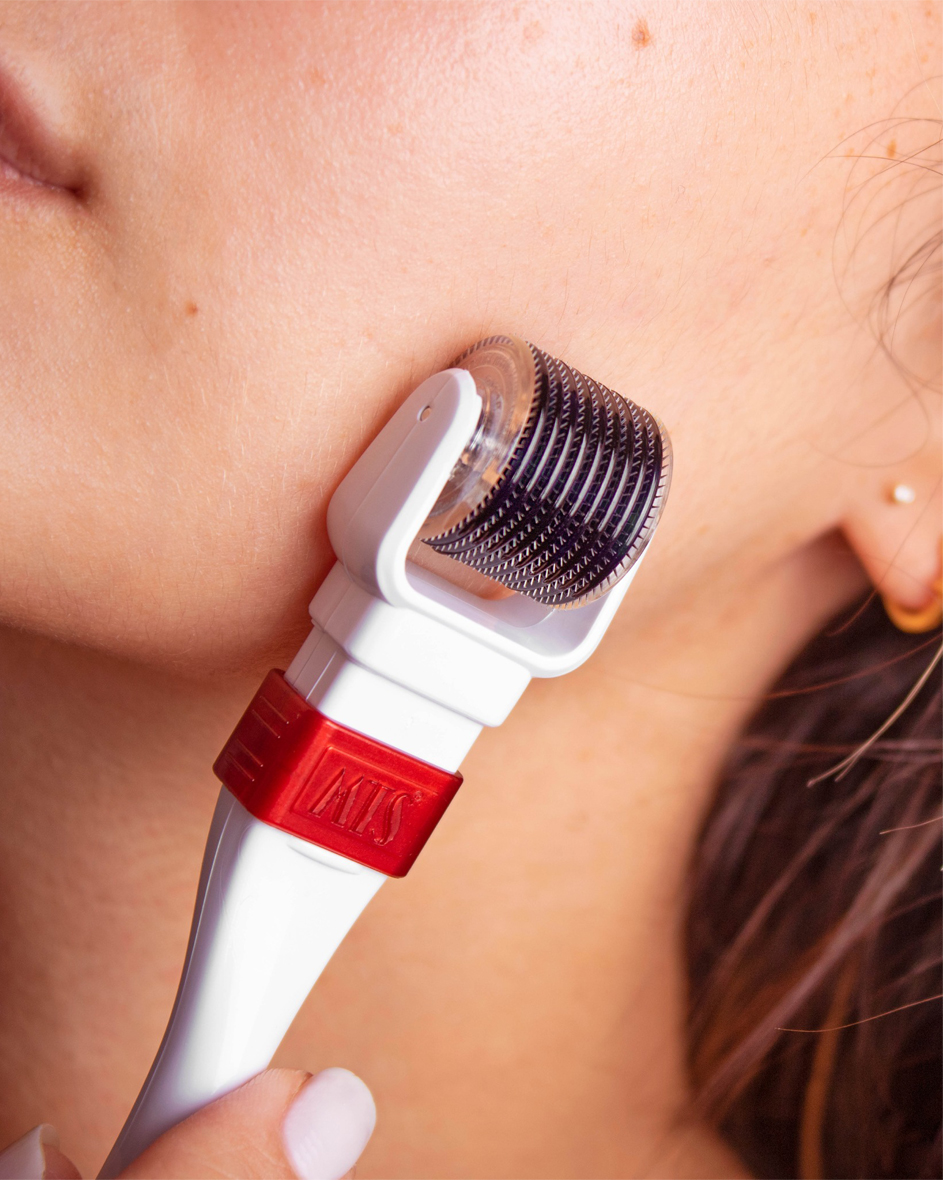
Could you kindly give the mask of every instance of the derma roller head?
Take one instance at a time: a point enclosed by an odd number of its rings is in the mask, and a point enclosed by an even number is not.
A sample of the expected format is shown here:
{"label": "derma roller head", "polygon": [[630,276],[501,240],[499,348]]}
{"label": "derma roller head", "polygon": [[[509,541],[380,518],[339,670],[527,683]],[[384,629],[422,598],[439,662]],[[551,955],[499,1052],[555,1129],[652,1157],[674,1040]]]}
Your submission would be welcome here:
{"label": "derma roller head", "polygon": [[554,608],[577,607],[602,596],[634,566],[648,544],[663,508],[671,476],[671,445],[665,429],[650,413],[525,341],[503,334],[478,342],[453,364],[472,374],[483,405],[479,424],[418,536],[428,547],[531,599]]}

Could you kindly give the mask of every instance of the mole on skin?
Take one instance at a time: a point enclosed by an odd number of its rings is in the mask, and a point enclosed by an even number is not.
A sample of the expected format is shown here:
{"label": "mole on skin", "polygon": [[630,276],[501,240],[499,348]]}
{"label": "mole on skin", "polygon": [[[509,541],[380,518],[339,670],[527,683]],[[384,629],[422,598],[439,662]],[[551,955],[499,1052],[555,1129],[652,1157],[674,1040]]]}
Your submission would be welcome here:
{"label": "mole on skin", "polygon": [[192,301],[187,301],[184,306],[185,314],[189,316],[193,316],[197,314],[198,310],[198,307],[196,303]]}
{"label": "mole on skin", "polygon": [[634,27],[632,33],[632,39],[637,48],[643,48],[647,46],[651,43],[652,37],[647,24],[644,18],[639,18]]}

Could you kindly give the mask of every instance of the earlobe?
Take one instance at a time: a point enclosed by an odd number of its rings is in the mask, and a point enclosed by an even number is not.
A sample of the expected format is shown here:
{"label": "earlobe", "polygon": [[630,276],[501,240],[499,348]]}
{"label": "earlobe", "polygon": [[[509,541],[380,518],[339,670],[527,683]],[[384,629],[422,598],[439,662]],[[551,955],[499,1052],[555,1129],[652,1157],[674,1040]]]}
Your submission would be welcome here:
{"label": "earlobe", "polygon": [[902,630],[925,631],[939,624],[941,596],[940,588],[943,527],[940,519],[939,482],[931,488],[915,480],[890,481],[878,486],[863,487],[857,500],[843,522],[845,537],[867,573],[875,589],[884,600],[892,621]]}

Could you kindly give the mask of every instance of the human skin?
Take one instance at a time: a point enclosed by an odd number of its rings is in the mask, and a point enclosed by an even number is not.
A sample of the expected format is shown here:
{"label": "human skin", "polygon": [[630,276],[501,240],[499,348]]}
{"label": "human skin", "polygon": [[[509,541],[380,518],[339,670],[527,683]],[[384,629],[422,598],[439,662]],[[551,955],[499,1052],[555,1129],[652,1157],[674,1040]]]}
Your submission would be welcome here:
{"label": "human skin", "polygon": [[[215,785],[208,767],[265,670],[288,660],[307,632],[306,604],[332,560],[323,523],[331,490],[405,394],[474,340],[498,330],[521,335],[656,412],[671,432],[677,461],[669,506],[649,556],[599,653],[577,674],[531,687],[505,727],[483,735],[462,769],[467,783],[409,878],[384,888],[329,967],[278,1054],[280,1063],[312,1070],[336,1063],[357,1071],[375,1091],[380,1119],[359,1176],[733,1175],[738,1164],[686,1114],[680,933],[685,865],[718,766],[738,726],[785,661],[869,579],[904,606],[924,606],[939,568],[940,403],[932,387],[940,308],[931,298],[900,318],[892,358],[876,344],[867,310],[904,248],[938,228],[933,194],[909,200],[939,106],[940,6],[934,5],[345,4],[3,5],[0,11],[0,695],[4,725],[0,766],[0,1142],[46,1118],[86,1175],[100,1163],[146,1073],[173,998]],[[886,490],[901,481],[917,491],[913,505],[891,504]]]}

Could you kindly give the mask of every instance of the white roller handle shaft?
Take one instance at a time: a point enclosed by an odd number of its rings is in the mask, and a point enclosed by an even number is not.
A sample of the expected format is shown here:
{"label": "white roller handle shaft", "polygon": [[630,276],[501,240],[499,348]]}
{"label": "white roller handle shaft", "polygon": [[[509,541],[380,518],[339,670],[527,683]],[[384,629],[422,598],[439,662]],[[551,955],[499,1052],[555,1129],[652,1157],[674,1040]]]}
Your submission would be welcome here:
{"label": "white roller handle shaft", "polygon": [[381,874],[257,821],[225,788],[221,792],[208,839],[187,955],[172,1015],[151,1072],[99,1176],[115,1177],[162,1133],[209,1102],[235,1088],[266,1067],[311,988],[357,917],[386,878]]}
{"label": "white roller handle shaft", "polygon": [[[401,406],[341,484],[331,502],[327,524],[338,562],[310,605],[314,630],[285,675],[289,684],[324,717],[449,773],[457,769],[483,726],[500,725],[533,676],[557,676],[581,665],[596,647],[627,587],[632,573],[602,599],[573,611],[554,612],[517,595],[493,602],[478,599],[417,568],[406,569],[408,550],[478,423],[482,403],[469,372],[452,369],[428,378]],[[169,1127],[265,1068],[322,970],[385,876],[256,820],[224,789],[211,827],[185,967],[168,1029],[147,1081],[100,1175],[112,1178]]]}

